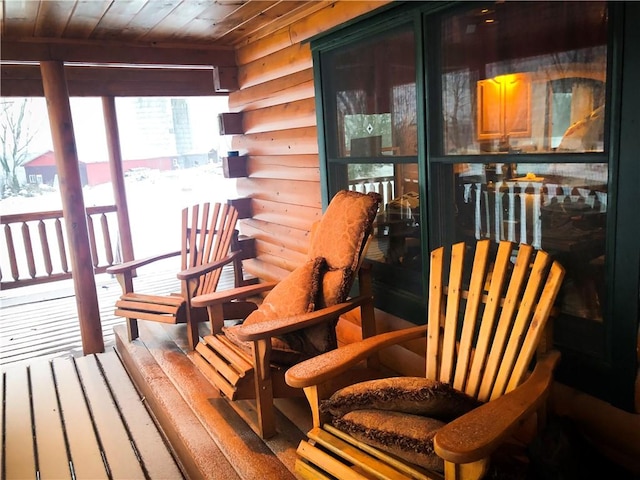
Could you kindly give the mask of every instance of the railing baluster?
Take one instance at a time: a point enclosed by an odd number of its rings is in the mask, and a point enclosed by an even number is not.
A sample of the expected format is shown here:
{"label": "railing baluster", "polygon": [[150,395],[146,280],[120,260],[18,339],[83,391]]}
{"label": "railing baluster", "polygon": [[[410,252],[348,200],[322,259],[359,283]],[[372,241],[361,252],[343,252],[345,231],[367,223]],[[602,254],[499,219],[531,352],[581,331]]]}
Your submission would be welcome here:
{"label": "railing baluster", "polygon": [[64,236],[61,222],[59,218],[55,218],[55,227],[59,250],[61,265],[63,272],[67,273],[69,272],[66,252]]}
{"label": "railing baluster", "polygon": [[22,234],[29,274],[30,274],[31,278],[35,278],[36,274],[35,262],[33,252],[32,245],[28,223],[25,221],[22,225]]}
{"label": "railing baluster", "polygon": [[104,212],[101,216],[101,224],[105,249],[106,259],[109,266],[113,265],[114,260],[113,253],[112,245],[110,237],[109,227],[108,222],[108,218]]}
{"label": "railing baluster", "polygon": [[5,235],[7,246],[10,264],[11,272],[13,279],[17,281],[19,278],[19,273],[16,256],[12,233],[10,225],[6,223],[5,228]]}
{"label": "railing baluster", "polygon": [[[4,250],[0,268],[6,272],[11,270],[12,278],[7,278],[2,281],[2,288],[5,289],[71,278],[71,274],[64,230],[64,219],[62,210],[4,215],[0,218],[0,224],[4,226],[7,260],[4,259]],[[111,219],[108,214],[117,212],[116,205],[90,207],[86,209],[92,260],[96,273],[101,273],[114,264],[115,256],[111,239],[109,223]],[[37,225],[39,246],[33,245],[31,223]],[[17,245],[17,252],[13,236],[15,229],[21,229],[22,245]],[[56,262],[53,243],[54,234],[58,243],[57,251],[60,257],[60,263]],[[97,216],[101,217],[99,221],[102,234],[95,232]],[[55,233],[50,235],[49,228],[53,228]],[[29,276],[24,273],[25,268],[29,270]],[[104,248],[104,255],[97,247]],[[46,222],[52,220],[52,227]]]}
{"label": "railing baluster", "polygon": [[45,265],[45,270],[47,275],[51,275],[53,270],[46,230],[46,226],[43,220],[39,220],[38,227],[43,256],[43,258]]}
{"label": "railing baluster", "polygon": [[97,252],[95,232],[93,222],[91,215],[87,214],[87,224],[90,244],[90,248],[93,265],[95,267],[97,267],[99,263],[98,258]]}

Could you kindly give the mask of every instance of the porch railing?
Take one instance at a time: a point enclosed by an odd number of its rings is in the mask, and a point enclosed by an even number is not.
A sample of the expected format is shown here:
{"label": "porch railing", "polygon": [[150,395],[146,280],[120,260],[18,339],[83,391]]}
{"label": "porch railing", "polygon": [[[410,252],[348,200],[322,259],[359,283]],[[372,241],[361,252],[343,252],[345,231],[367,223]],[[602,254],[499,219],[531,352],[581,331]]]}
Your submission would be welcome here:
{"label": "porch railing", "polygon": [[[62,210],[6,215],[0,217],[5,240],[0,259],[0,288],[7,289],[33,285],[72,278],[70,267],[68,243]],[[102,273],[118,259],[119,252],[118,245],[116,205],[86,207],[87,223],[94,273]]]}
{"label": "porch railing", "polygon": [[363,179],[350,180],[349,183],[348,190],[357,191],[361,193],[375,192],[381,195],[383,199],[383,205],[392,201],[395,197],[395,180],[393,176],[386,176],[382,177],[375,177]]}

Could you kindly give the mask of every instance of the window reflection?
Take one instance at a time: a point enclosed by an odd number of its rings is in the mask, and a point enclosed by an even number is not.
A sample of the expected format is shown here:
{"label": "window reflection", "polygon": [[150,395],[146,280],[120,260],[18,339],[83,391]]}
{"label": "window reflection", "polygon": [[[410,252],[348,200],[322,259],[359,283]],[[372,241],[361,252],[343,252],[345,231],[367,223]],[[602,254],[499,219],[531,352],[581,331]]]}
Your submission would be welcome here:
{"label": "window reflection", "polygon": [[421,270],[420,219],[420,207],[417,164],[349,164],[349,189],[365,193],[373,190],[381,195],[383,200],[374,225],[374,235],[366,257],[371,260],[389,265],[405,267],[417,271]]}
{"label": "window reflection", "polygon": [[602,301],[604,293],[604,265],[608,170],[606,164],[523,164],[507,163],[463,164],[454,165],[457,215],[455,220],[456,236],[463,239],[475,239],[490,238],[497,242],[503,240],[529,244],[548,252],[561,262],[567,271],[561,295],[561,311],[575,316],[597,320],[602,320]]}
{"label": "window reflection", "polygon": [[[445,18],[442,23],[442,97],[444,153],[449,155],[499,153],[603,152],[604,114],[607,51],[606,46],[607,19],[605,2],[501,2],[488,7],[479,7]],[[531,18],[540,18],[545,20],[532,23]]]}
{"label": "window reflection", "polygon": [[335,120],[336,136],[334,145],[336,157],[352,157],[365,158],[387,156],[417,156],[417,128],[415,72],[415,43],[413,31],[404,27],[398,30],[374,39],[368,39],[344,49],[339,49],[327,55],[326,59],[328,76],[335,99]]}

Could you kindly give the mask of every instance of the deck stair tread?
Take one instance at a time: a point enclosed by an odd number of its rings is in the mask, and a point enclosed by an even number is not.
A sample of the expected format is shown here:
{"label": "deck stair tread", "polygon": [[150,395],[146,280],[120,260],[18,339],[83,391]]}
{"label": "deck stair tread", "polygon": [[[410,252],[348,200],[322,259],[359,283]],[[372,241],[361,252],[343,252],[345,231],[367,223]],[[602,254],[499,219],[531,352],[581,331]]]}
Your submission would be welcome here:
{"label": "deck stair tread", "polygon": [[[228,402],[196,367],[193,354],[186,351],[186,337],[184,325],[167,325],[149,322],[140,322],[140,338],[133,342],[127,341],[125,327],[116,327],[116,347],[120,353],[128,370],[133,371],[134,382],[145,395],[153,412],[158,410],[158,419],[180,458],[186,457],[186,463],[201,457],[195,445],[185,445],[181,432],[184,421],[181,414],[172,405],[167,409],[166,394],[159,389],[157,379],[151,372],[164,375],[162,382],[170,382],[217,447],[216,456],[219,452],[233,467],[238,478],[248,479],[263,478],[294,479],[295,451],[300,440],[304,438],[303,430],[280,412],[278,418],[279,434],[272,439],[264,441],[258,437],[242,418],[252,407],[249,402]],[[235,478],[220,474],[219,468],[215,467],[217,475],[209,478]]]}
{"label": "deck stair tread", "polygon": [[34,359],[27,365],[21,363],[3,367],[1,377],[6,387],[2,391],[5,412],[2,433],[5,443],[2,469],[6,479],[18,478],[67,479],[77,478],[106,479],[184,478],[177,463],[136,391],[115,351],[110,348],[106,353],[76,358],[70,356],[47,359]]}

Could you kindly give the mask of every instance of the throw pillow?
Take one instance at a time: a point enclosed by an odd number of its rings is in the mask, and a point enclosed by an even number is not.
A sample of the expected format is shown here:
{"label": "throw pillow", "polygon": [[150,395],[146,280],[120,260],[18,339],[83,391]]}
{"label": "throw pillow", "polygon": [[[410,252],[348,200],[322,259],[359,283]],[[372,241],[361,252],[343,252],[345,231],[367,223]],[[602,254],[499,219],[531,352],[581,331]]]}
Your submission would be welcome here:
{"label": "throw pillow", "polygon": [[435,419],[408,414],[389,411],[367,409],[350,412],[340,418],[334,419],[333,423],[336,428],[349,434],[360,441],[402,458],[407,461],[435,471],[442,472],[444,468],[444,461],[434,453],[433,438],[438,430],[446,423]]}
{"label": "throw pillow", "polygon": [[457,390],[445,383],[422,377],[393,377],[362,382],[342,388],[336,392],[327,400],[322,403],[321,408],[323,414],[328,414],[334,417],[340,417],[351,411],[365,409],[391,410],[400,412],[426,416],[445,421],[451,420],[466,413],[480,405],[479,401]]}
{"label": "throw pillow", "polygon": [[318,225],[314,229],[308,254],[310,258],[321,257],[325,258],[330,269],[336,269],[351,268],[354,272],[358,265],[360,250],[375,218],[380,200],[380,195],[374,192],[367,194],[346,190],[342,190],[334,196]]}

